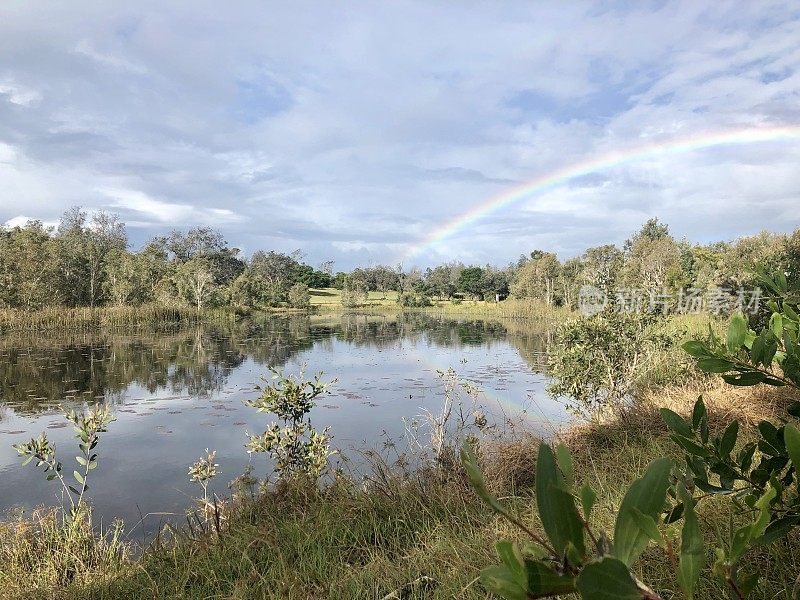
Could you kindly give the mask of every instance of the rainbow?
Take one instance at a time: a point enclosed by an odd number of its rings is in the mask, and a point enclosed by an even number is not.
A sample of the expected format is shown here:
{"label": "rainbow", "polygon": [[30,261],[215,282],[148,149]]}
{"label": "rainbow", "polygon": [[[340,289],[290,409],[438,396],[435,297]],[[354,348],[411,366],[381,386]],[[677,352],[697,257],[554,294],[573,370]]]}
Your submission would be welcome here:
{"label": "rainbow", "polygon": [[707,149],[713,147],[800,139],[800,125],[775,127],[754,127],[742,129],[700,133],[696,135],[642,145],[627,149],[614,151],[563,167],[534,179],[501,194],[490,198],[444,224],[410,247],[398,261],[402,264],[410,266],[409,262],[434,245],[471,226],[493,212],[546,191],[563,185],[577,178],[626,164],[649,159]]}

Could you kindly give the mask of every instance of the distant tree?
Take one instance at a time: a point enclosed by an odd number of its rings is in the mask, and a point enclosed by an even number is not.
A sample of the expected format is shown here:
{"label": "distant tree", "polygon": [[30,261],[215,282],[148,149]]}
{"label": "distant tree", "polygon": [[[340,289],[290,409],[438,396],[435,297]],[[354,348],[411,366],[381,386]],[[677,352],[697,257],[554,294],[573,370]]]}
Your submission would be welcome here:
{"label": "distant tree", "polygon": [[458,284],[458,290],[463,293],[475,298],[479,298],[483,296],[482,280],[483,278],[483,269],[476,266],[471,266],[463,269],[459,275]]}
{"label": "distant tree", "polygon": [[331,281],[331,287],[339,290],[343,289],[345,281],[347,277],[347,273],[341,272],[337,272]]}
{"label": "distant tree", "polygon": [[650,219],[645,223],[640,231],[625,242],[625,250],[624,279],[627,285],[652,290],[666,288],[670,273],[673,280],[681,278],[681,251],[677,243],[669,234],[668,227],[664,224],[659,223],[657,219]]}
{"label": "distant tree", "polygon": [[184,232],[173,230],[164,240],[165,246],[178,262],[185,262],[197,256],[207,255],[226,251],[227,243],[221,233],[209,227],[197,227]]}
{"label": "distant tree", "polygon": [[83,233],[83,250],[86,262],[88,279],[87,283],[89,304],[92,308],[102,301],[107,261],[110,253],[127,253],[127,236],[125,232],[125,226],[118,216],[101,211],[95,214]]}
{"label": "distant tree", "polygon": [[344,281],[341,297],[341,301],[343,306],[350,308],[358,306],[366,302],[368,298],[369,289],[367,281],[363,278],[359,277],[347,276]]}
{"label": "distant tree", "polygon": [[174,277],[175,286],[181,298],[188,304],[200,310],[212,303],[217,290],[211,265],[205,257],[199,257],[190,259],[178,267]]}
{"label": "distant tree", "polygon": [[610,294],[614,289],[620,276],[624,261],[624,253],[611,243],[587,249],[583,255],[581,260],[583,267],[583,279],[586,284],[596,287]]}
{"label": "distant tree", "polygon": [[302,283],[296,283],[289,289],[288,298],[289,305],[293,308],[306,309],[310,307],[310,295],[308,286]]}
{"label": "distant tree", "polygon": [[433,268],[427,268],[425,275],[425,283],[430,293],[441,298],[450,298],[455,294],[458,289],[459,276],[464,267],[461,263],[450,263],[449,264],[439,265]]}
{"label": "distant tree", "polygon": [[658,218],[652,218],[644,223],[641,230],[625,241],[623,247],[624,253],[630,253],[635,244],[639,242],[654,242],[664,238],[669,237],[669,229],[667,225],[659,222]]}
{"label": "distant tree", "polygon": [[503,297],[509,293],[509,284],[508,277],[505,271],[487,265],[483,270],[480,283],[481,293],[485,299],[494,301],[498,295]]}
{"label": "distant tree", "polygon": [[112,304],[120,306],[141,304],[148,297],[150,290],[146,261],[147,256],[142,254],[136,254],[119,249],[114,249],[108,253],[105,265],[104,290],[105,296]]}
{"label": "distant tree", "polygon": [[58,260],[59,282],[63,300],[69,306],[79,306],[88,304],[88,290],[86,284],[88,280],[88,267],[84,250],[84,232],[87,220],[87,214],[79,207],[72,207],[63,214],[58,225],[56,238],[58,246]]}
{"label": "distant tree", "polygon": [[559,273],[558,284],[559,292],[563,300],[564,305],[571,308],[577,308],[577,301],[583,275],[584,266],[582,262],[579,258],[571,258],[564,262]]}
{"label": "distant tree", "polygon": [[531,253],[531,259],[516,271],[516,279],[511,289],[515,297],[542,300],[549,305],[554,305],[556,300],[556,285],[561,274],[561,265],[555,254],[538,250]]}
{"label": "distant tree", "polygon": [[0,306],[33,310],[60,303],[63,299],[59,278],[58,248],[51,236],[51,230],[46,229],[40,221],[30,221],[23,227],[5,228],[0,226]]}
{"label": "distant tree", "polygon": [[390,267],[380,265],[369,268],[368,273],[371,283],[371,287],[382,294],[382,296],[385,300],[388,291],[393,290],[398,290],[400,283],[400,278],[398,273]]}
{"label": "distant tree", "polygon": [[233,306],[248,307],[253,308],[263,306],[267,306],[271,304],[271,296],[269,287],[265,280],[254,273],[252,269],[248,267],[232,283],[228,289],[228,295],[229,301]]}
{"label": "distant tree", "polygon": [[105,266],[108,254],[114,250],[125,250],[127,246],[127,238],[124,225],[117,216],[102,211],[94,214],[90,222],[86,212],[79,207],[73,207],[64,213],[60,222],[56,238],[58,245],[59,268],[63,295],[69,304],[95,306],[101,303],[104,289]]}

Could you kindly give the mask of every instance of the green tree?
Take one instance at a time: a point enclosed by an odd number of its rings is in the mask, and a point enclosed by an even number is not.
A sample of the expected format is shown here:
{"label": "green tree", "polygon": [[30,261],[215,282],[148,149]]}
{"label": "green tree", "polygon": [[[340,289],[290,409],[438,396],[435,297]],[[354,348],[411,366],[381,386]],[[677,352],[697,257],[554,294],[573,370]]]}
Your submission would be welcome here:
{"label": "green tree", "polygon": [[613,293],[619,279],[623,264],[624,256],[622,251],[612,244],[607,244],[587,249],[581,258],[583,269],[583,279],[586,284],[593,286],[609,294]]}
{"label": "green tree", "polygon": [[681,251],[677,243],[669,234],[667,225],[659,223],[657,219],[650,219],[645,223],[640,231],[625,242],[624,280],[627,285],[652,290],[662,289],[666,287],[670,276],[674,280],[681,280]]}
{"label": "green tree", "polygon": [[178,293],[183,301],[199,310],[214,302],[217,291],[217,287],[215,283],[211,265],[207,259],[203,257],[191,259],[179,266],[173,278]]}
{"label": "green tree", "polygon": [[483,275],[483,271],[482,267],[473,266],[464,268],[460,273],[458,280],[458,290],[463,293],[475,298],[481,298],[483,295],[482,281]]}
{"label": "green tree", "polygon": [[310,307],[310,295],[308,286],[302,283],[295,283],[290,289],[288,295],[288,300],[289,304],[292,308],[307,309]]}
{"label": "green tree", "polygon": [[511,288],[512,293],[518,298],[539,299],[551,306],[556,303],[557,283],[561,273],[561,265],[555,254],[541,251],[533,251],[530,259],[517,270],[514,283]]}

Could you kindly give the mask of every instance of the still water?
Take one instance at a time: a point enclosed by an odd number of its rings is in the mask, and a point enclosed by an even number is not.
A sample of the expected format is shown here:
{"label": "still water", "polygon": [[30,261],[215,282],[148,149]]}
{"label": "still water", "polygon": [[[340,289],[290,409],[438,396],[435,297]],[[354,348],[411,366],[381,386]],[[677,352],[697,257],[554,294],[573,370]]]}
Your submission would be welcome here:
{"label": "still water", "polygon": [[311,417],[315,427],[330,426],[334,446],[348,456],[357,448],[381,445],[386,438],[402,442],[406,420],[441,408],[444,386],[437,372],[453,368],[460,377],[482,390],[477,400],[491,421],[515,420],[543,434],[567,420],[563,407],[545,395],[544,353],[549,333],[531,330],[531,323],[446,320],[418,314],[372,316],[351,314],[262,318],[225,327],[202,327],[157,333],[19,337],[0,337],[0,512],[58,502],[55,482],[47,482],[32,464],[24,467],[11,446],[44,432],[55,442],[67,473],[72,471],[77,448],[72,428],[62,416],[58,405],[109,402],[116,417],[98,446],[99,466],[92,474],[89,492],[98,517],[107,522],[118,516],[130,527],[145,519],[138,532],[152,532],[161,522],[180,519],[198,491],[188,480],[187,469],[208,448],[215,450],[222,474],[215,480],[217,493],[227,494],[226,485],[252,460],[256,475],[265,476],[268,470],[264,456],[249,457],[245,450],[246,433],[260,433],[271,419],[242,403],[259,395],[256,387],[271,365],[294,374],[304,368],[308,375],[324,370],[326,379],[338,378],[331,394],[321,398]]}

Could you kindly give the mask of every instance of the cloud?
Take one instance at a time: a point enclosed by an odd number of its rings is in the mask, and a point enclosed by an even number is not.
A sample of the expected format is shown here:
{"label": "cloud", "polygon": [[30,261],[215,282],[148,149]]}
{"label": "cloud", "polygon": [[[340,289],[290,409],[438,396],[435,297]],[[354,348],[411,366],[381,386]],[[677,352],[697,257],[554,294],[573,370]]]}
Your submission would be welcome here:
{"label": "cloud", "polygon": [[42,97],[40,93],[35,90],[26,87],[17,83],[12,79],[0,80],[0,101],[4,97],[10,103],[22,106],[29,106],[40,101]]}
{"label": "cloud", "polygon": [[165,224],[174,225],[200,225],[217,226],[241,221],[243,218],[230,209],[220,208],[200,208],[192,205],[166,202],[155,199],[140,191],[123,189],[103,189],[99,191],[111,199],[110,206],[121,211],[135,214],[139,219],[138,226]]}
{"label": "cloud", "polygon": [[26,215],[52,222],[70,205],[116,211],[127,221],[135,245],[166,229],[204,224],[218,227],[234,245],[249,249],[305,250],[311,263],[333,258],[343,270],[363,261],[390,262],[415,247],[419,264],[451,259],[502,264],[535,247],[557,250],[564,258],[605,241],[621,242],[650,215],[662,216],[677,235],[695,239],[730,238],[767,228],[784,231],[797,227],[800,140],[720,148],[619,165],[508,205],[428,248],[420,245],[444,224],[529,181],[615,150],[704,131],[800,124],[800,15],[782,3],[659,2],[655,3],[547,3],[433,4],[416,0],[347,6],[311,1],[304,10],[246,0],[221,12],[212,2],[99,3],[87,1],[45,7],[35,2],[13,4],[0,23],[0,187],[0,220]]}

